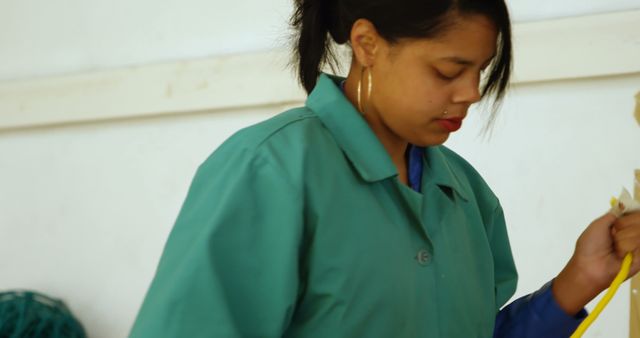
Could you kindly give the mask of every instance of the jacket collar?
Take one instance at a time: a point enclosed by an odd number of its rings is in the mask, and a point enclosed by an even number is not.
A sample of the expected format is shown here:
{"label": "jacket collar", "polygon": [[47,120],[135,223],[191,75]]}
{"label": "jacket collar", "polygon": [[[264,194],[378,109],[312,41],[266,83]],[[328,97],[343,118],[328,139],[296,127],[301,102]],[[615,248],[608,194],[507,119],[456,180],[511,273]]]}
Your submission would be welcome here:
{"label": "jacket collar", "polygon": [[425,147],[425,166],[423,170],[423,182],[429,181],[437,185],[441,188],[445,187],[453,190],[461,196],[464,200],[468,200],[468,198],[471,194],[468,184],[462,184],[459,176],[463,173],[459,170],[456,171],[453,166],[451,158],[446,155],[445,152],[453,153],[453,152],[444,146]]}
{"label": "jacket collar", "polygon": [[[339,84],[344,78],[323,73],[322,72],[315,87],[306,101],[306,106],[317,114],[322,122],[331,133],[336,141],[362,178],[368,182],[379,181],[391,177],[397,176],[397,170],[390,157],[365,120],[341,91]],[[444,186],[453,189],[465,199],[467,199],[468,191],[465,185],[461,184],[443,151],[449,151],[443,145],[425,148],[425,162],[423,182],[427,179],[440,186]]]}
{"label": "jacket collar", "polygon": [[319,78],[318,82],[306,101],[306,106],[316,113],[322,122],[332,134],[337,142],[363,179],[369,182],[379,181],[397,175],[397,170],[390,157],[365,120],[340,90],[339,83],[343,78],[322,73]]}

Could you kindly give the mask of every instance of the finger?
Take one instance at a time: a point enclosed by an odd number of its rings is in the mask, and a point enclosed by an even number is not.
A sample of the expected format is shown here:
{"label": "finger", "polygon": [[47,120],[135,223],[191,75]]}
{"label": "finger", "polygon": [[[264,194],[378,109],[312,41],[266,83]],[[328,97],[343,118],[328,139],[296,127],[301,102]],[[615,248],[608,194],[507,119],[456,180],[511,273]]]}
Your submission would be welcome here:
{"label": "finger", "polygon": [[608,212],[606,213],[594,221],[598,222],[602,222],[611,225],[617,218],[618,217],[610,212]]}
{"label": "finger", "polygon": [[640,248],[640,227],[635,228],[627,228],[623,230],[617,230],[613,236],[614,244],[614,249],[616,253],[619,258],[623,258],[628,252],[634,252]]}
{"label": "finger", "polygon": [[617,218],[614,214],[607,212],[607,213],[598,218],[592,222],[592,225],[594,225],[599,229],[605,229],[612,226],[617,219]]}
{"label": "finger", "polygon": [[622,216],[613,222],[613,227],[619,230],[621,230],[626,228],[635,226],[640,227],[640,212],[635,212]]}
{"label": "finger", "polygon": [[621,260],[624,259],[624,258],[629,251],[628,251],[622,246],[616,243],[614,246],[616,257]]}
{"label": "finger", "polygon": [[611,228],[613,233],[616,234],[613,236],[619,236],[622,238],[634,237],[635,236],[640,237],[640,228],[640,223],[635,223],[635,222],[631,224],[625,224],[625,226],[619,227],[615,226]]}

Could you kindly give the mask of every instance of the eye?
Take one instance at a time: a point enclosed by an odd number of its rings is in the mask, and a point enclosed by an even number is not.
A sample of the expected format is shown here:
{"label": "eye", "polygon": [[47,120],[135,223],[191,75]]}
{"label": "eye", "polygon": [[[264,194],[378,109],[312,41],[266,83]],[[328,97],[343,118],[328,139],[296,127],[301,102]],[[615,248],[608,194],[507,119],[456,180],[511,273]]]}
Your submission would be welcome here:
{"label": "eye", "polygon": [[438,77],[444,80],[449,81],[454,80],[459,74],[457,73],[452,75],[448,74],[446,74],[438,70],[436,70],[436,73]]}

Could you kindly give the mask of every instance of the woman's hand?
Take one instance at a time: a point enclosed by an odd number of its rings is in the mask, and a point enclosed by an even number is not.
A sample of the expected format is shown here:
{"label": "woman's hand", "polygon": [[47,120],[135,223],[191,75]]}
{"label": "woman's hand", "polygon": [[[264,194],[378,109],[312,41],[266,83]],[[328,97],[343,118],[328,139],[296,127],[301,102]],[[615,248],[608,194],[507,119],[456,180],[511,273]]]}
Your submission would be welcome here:
{"label": "woman's hand", "polygon": [[608,287],[619,271],[624,256],[629,252],[634,252],[634,258],[630,273],[631,277],[640,270],[640,213],[634,213],[618,218],[611,214],[607,214],[596,220],[582,233],[577,242],[573,258],[590,281],[602,291]]}
{"label": "woman's hand", "polygon": [[630,274],[630,278],[640,270],[640,213],[636,212],[617,218],[613,215],[608,213],[591,223],[578,239],[573,256],[563,270],[556,278],[553,285],[553,294],[561,308],[570,314],[575,314],[597,295],[608,287],[615,277],[620,269],[623,258],[629,251],[634,253]]}

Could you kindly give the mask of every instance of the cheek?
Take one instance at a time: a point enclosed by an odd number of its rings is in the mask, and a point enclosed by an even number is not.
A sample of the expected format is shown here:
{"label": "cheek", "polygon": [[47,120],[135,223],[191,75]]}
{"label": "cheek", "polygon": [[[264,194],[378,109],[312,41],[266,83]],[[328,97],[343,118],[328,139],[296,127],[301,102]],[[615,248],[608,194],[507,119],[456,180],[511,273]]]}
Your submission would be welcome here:
{"label": "cheek", "polygon": [[425,123],[442,114],[448,105],[446,88],[424,69],[420,69],[416,66],[408,67],[397,67],[393,65],[384,65],[374,80],[374,88],[372,94],[372,103],[376,109],[388,123],[399,127],[403,125],[413,125]]}
{"label": "cheek", "polygon": [[447,86],[442,84],[440,80],[432,78],[427,78],[421,88],[422,94],[426,101],[433,109],[438,110],[443,110],[447,108],[450,96],[450,92],[447,88]]}
{"label": "cheek", "polygon": [[402,85],[402,92],[408,102],[408,109],[431,115],[435,112],[440,112],[446,110],[449,95],[445,86],[440,81],[429,74],[417,71],[407,75]]}
{"label": "cheek", "polygon": [[415,121],[418,122],[421,120],[426,121],[438,116],[447,109],[447,102],[445,93],[433,87],[424,84],[420,85],[416,84],[405,88],[402,92],[402,109],[407,113],[413,115]]}
{"label": "cheek", "polygon": [[415,126],[417,124],[427,123],[433,119],[441,115],[447,107],[441,96],[431,91],[419,88],[415,86],[408,86],[410,87],[396,89],[378,93],[374,92],[372,103],[376,109],[388,123],[398,126],[403,125]]}

